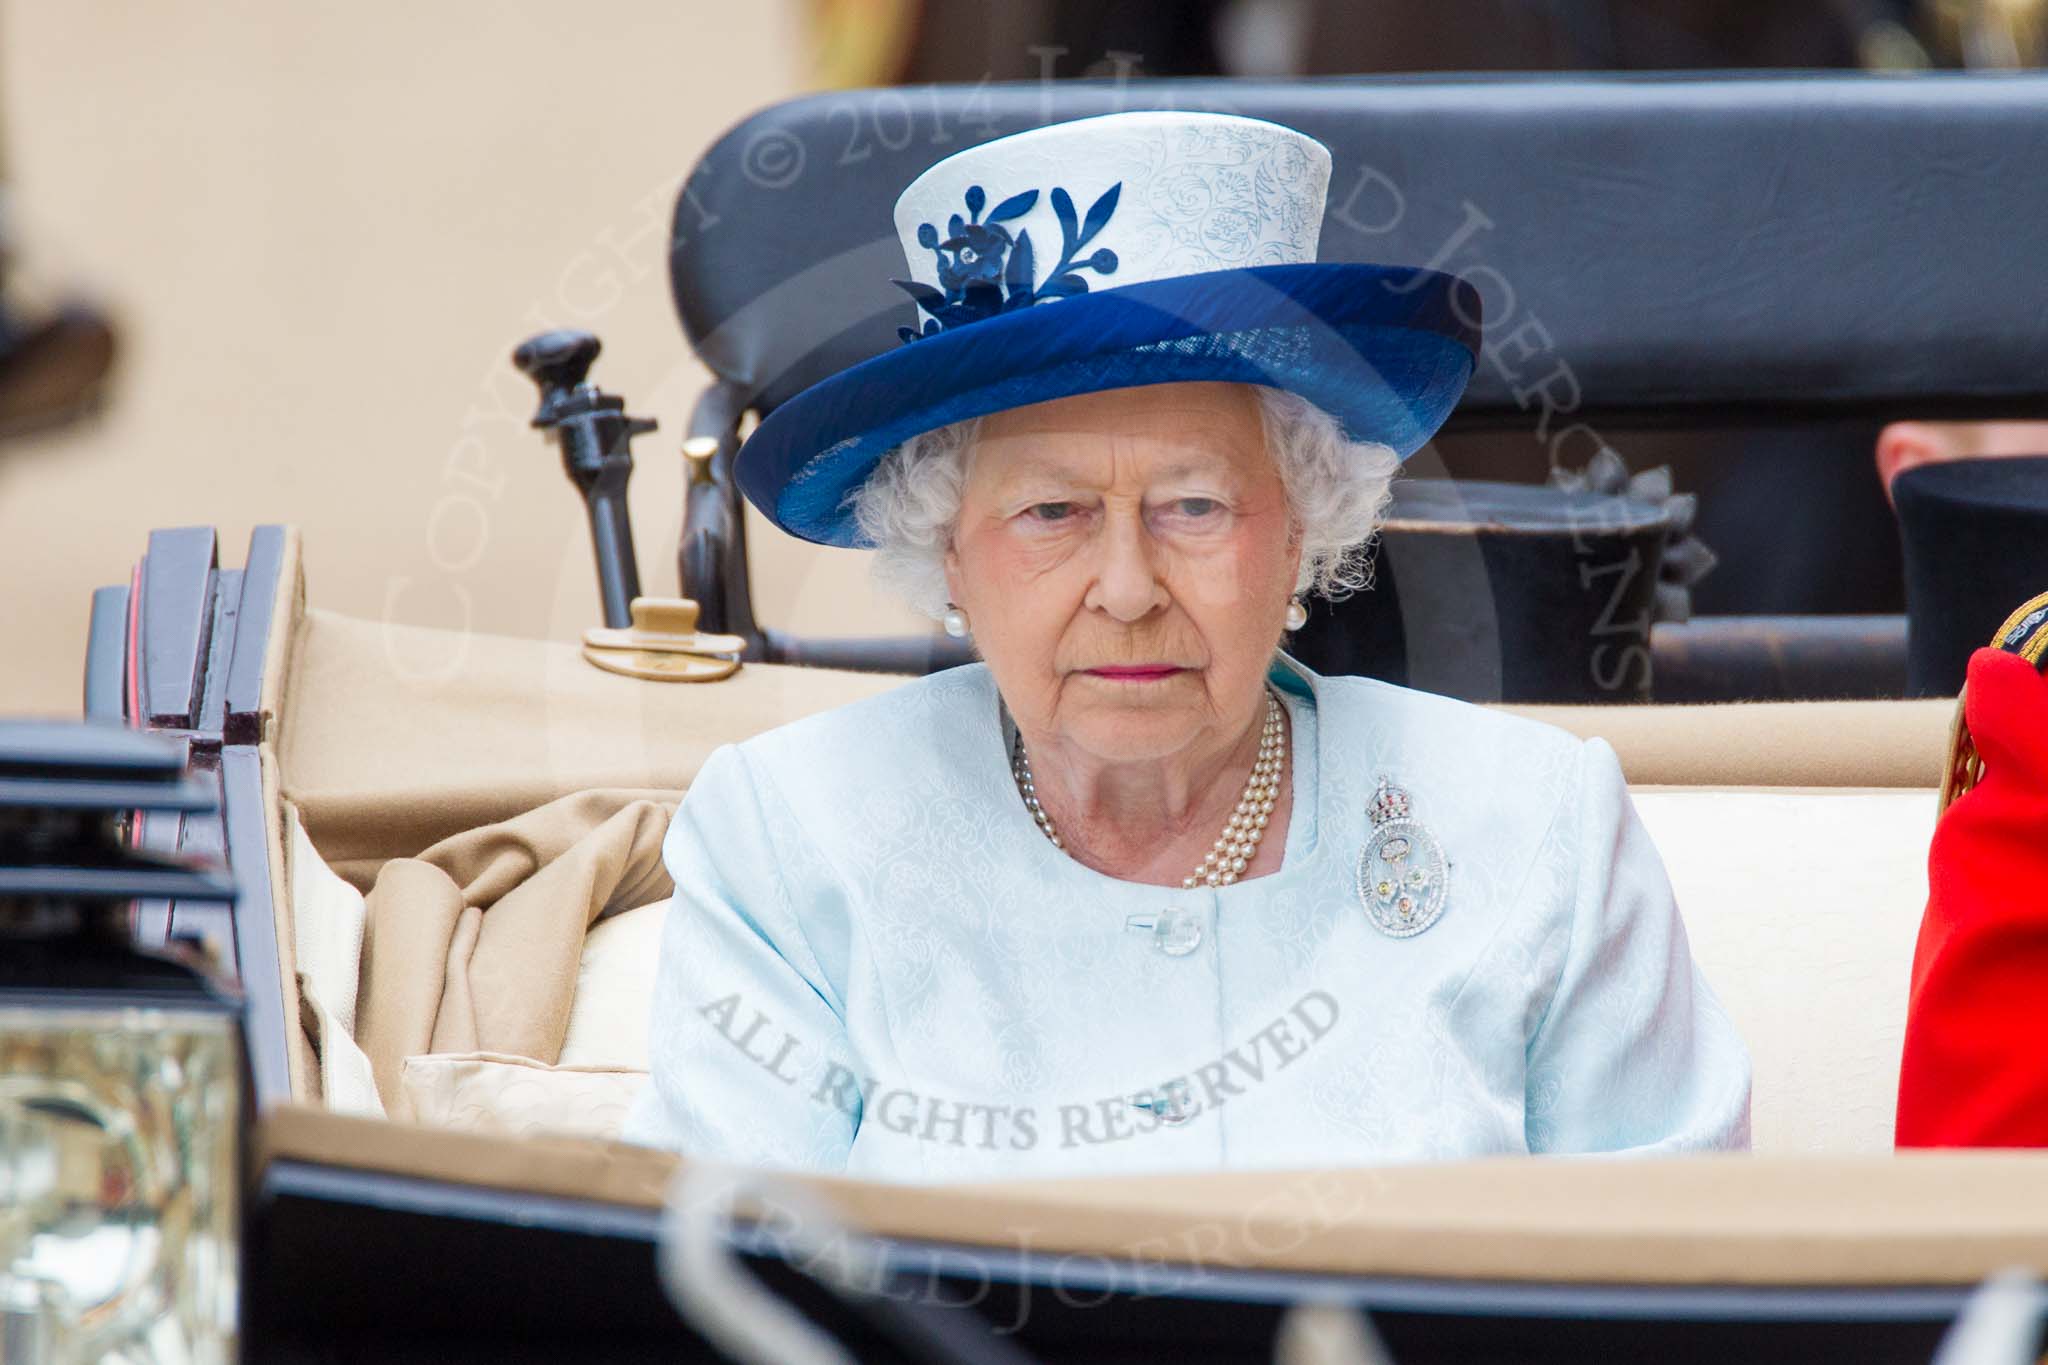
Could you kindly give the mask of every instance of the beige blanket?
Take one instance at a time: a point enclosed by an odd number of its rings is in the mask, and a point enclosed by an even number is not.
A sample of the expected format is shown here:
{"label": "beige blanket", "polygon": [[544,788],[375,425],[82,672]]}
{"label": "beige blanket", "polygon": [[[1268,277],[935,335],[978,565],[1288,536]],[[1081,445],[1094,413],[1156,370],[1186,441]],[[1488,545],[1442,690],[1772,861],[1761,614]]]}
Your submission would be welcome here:
{"label": "beige blanket", "polygon": [[385,862],[368,894],[356,1039],[368,1055],[387,1111],[397,1118],[411,1114],[399,1077],[404,1058],[420,1053],[491,1051],[557,1062],[573,1001],[583,941],[589,926],[608,913],[648,904],[672,894],[673,886],[661,860],[661,845],[679,796],[669,791],[611,788],[578,791],[501,822],[453,834],[414,856]]}

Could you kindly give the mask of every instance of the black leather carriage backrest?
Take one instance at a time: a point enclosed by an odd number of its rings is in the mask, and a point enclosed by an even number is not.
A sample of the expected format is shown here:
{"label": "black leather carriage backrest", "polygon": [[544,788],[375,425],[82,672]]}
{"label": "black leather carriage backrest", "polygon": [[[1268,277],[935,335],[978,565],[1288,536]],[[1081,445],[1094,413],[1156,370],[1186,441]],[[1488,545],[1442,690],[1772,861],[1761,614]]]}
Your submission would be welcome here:
{"label": "black leather carriage backrest", "polygon": [[2048,75],[1945,76],[1374,78],[1273,82],[1199,80],[921,87],[821,95],[773,106],[740,123],[709,150],[682,188],[673,225],[672,285],[688,339],[711,368],[765,411],[808,383],[891,346],[915,309],[888,281],[907,270],[891,218],[895,197],[922,169],[959,148],[1049,122],[1138,107],[1219,110],[1277,120],[1321,139],[1335,157],[1321,259],[1437,265],[1472,277],[1486,300],[1488,345],[1459,416],[1568,420],[1652,414],[1809,417],[1854,413],[2048,414],[2048,276],[2039,249],[2048,216]]}

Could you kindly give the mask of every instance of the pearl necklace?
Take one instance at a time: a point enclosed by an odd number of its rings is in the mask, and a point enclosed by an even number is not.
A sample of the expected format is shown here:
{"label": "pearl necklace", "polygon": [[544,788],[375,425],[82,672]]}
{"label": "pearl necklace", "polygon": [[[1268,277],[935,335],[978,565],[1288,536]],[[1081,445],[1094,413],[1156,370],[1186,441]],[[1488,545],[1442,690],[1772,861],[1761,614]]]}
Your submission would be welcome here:
{"label": "pearl necklace", "polygon": [[[1193,873],[1182,880],[1183,889],[1226,886],[1235,883],[1253,859],[1275,806],[1285,764],[1285,729],[1282,709],[1274,691],[1266,689],[1266,710],[1258,755],[1242,795],[1223,832]],[[1029,812],[1053,846],[1064,849],[1064,843],[1038,798],[1030,764],[1020,733],[1012,753],[1013,778]]]}

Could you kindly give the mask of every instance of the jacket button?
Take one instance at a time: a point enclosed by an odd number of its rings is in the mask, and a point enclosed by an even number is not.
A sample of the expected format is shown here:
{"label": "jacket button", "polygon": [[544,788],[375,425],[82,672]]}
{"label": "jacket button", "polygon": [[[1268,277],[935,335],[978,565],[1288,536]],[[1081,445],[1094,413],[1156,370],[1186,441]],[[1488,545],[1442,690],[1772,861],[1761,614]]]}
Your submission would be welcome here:
{"label": "jacket button", "polygon": [[1176,909],[1168,909],[1161,914],[1154,932],[1158,947],[1169,956],[1184,956],[1195,951],[1204,939],[1199,916]]}
{"label": "jacket button", "polygon": [[1126,928],[1150,932],[1158,949],[1170,956],[1184,956],[1196,950],[1203,940],[1201,917],[1195,912],[1169,907],[1157,915],[1135,914],[1126,917]]}

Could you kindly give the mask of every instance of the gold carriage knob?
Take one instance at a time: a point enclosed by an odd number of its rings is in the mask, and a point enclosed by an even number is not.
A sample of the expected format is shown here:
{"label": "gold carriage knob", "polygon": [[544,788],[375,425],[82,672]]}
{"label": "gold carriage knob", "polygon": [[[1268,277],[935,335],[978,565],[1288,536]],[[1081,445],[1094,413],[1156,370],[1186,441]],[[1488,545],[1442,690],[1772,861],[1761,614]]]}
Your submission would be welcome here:
{"label": "gold carriage knob", "polygon": [[709,682],[728,677],[740,667],[739,656],[746,644],[739,636],[698,632],[699,604],[689,598],[635,597],[630,605],[632,624],[629,628],[595,627],[584,632],[583,656],[596,667],[628,676],[657,681]]}

